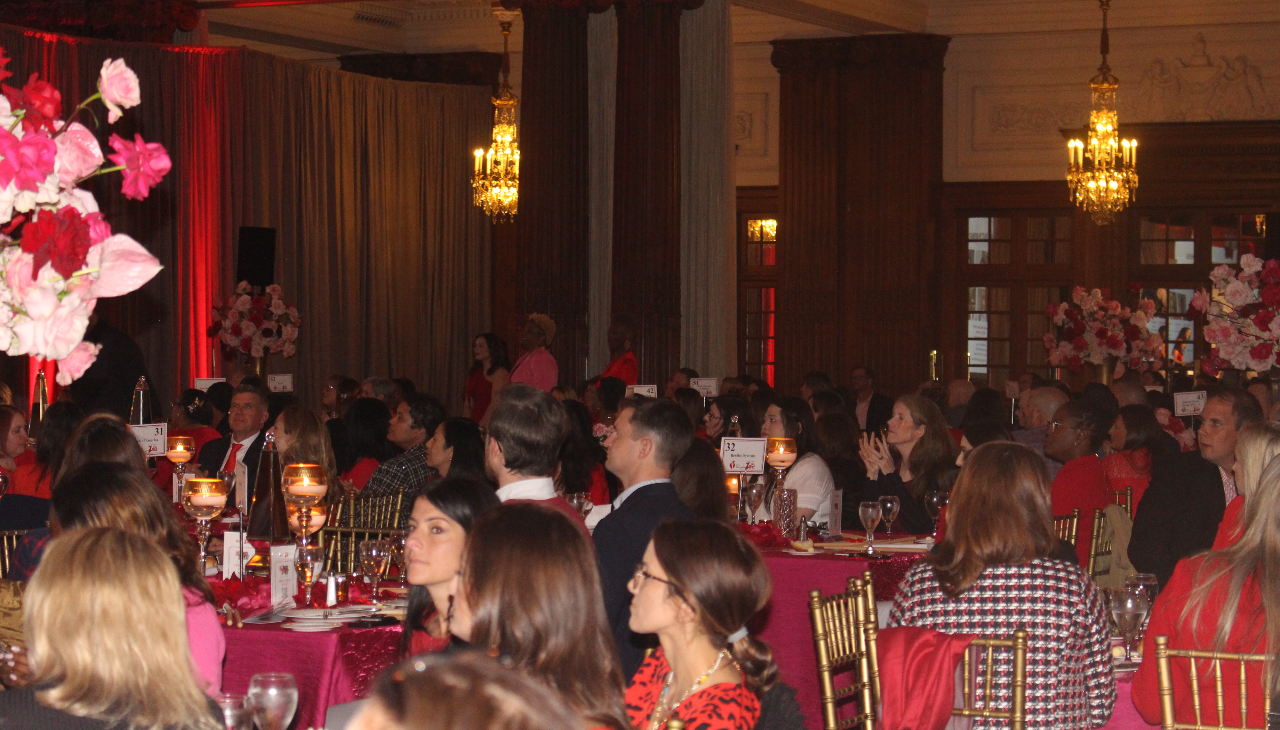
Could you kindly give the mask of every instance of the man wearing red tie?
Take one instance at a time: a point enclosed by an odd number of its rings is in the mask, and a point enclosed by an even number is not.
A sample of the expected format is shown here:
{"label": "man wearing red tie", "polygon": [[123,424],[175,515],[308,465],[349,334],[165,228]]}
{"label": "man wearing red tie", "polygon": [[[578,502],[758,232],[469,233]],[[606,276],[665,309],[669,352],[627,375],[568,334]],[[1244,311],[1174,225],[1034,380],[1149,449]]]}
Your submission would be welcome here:
{"label": "man wearing red tie", "polygon": [[264,441],[264,428],[268,419],[268,395],[253,385],[241,385],[234,390],[227,418],[232,433],[228,436],[208,442],[200,451],[198,461],[201,471],[205,476],[214,477],[223,472],[237,472],[242,467],[246,479],[242,496],[237,489],[236,502],[252,503],[253,481],[256,475],[258,460]]}

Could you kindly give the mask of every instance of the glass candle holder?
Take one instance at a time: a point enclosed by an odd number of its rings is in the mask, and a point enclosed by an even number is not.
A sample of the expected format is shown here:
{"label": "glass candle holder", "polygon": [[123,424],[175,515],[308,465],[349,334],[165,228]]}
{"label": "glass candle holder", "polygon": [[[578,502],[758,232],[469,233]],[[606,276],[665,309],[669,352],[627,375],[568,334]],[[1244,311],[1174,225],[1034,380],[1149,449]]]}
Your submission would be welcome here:
{"label": "glass candle holder", "polygon": [[199,564],[202,574],[204,569],[206,556],[206,544],[209,537],[211,520],[219,516],[225,508],[228,491],[228,485],[224,480],[215,478],[192,478],[185,481],[182,492],[182,504],[186,513],[197,521],[197,540],[199,547]]}
{"label": "glass candle holder", "polygon": [[313,532],[311,528],[313,513],[328,491],[327,475],[322,466],[312,464],[291,464],[284,467],[282,474],[281,487],[285,497],[286,509],[296,511],[300,548],[308,545],[308,535]]}

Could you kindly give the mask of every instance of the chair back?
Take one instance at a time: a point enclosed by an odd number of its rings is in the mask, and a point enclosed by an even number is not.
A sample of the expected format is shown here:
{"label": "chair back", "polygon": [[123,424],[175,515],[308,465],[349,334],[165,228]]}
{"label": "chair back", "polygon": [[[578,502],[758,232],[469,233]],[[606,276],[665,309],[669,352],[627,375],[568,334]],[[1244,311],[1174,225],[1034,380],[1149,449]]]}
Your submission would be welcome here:
{"label": "chair back", "polygon": [[1070,514],[1064,515],[1057,515],[1053,517],[1055,536],[1060,539],[1068,541],[1075,545],[1077,539],[1080,510],[1077,508],[1072,510]]}
{"label": "chair back", "polygon": [[[1262,685],[1256,689],[1263,694],[1264,716],[1270,715],[1271,699],[1265,688],[1269,687],[1268,656],[1257,654],[1237,654],[1207,651],[1169,649],[1167,636],[1155,636],[1155,643],[1162,725],[1163,730],[1198,730],[1205,727],[1212,727],[1221,730],[1245,730],[1248,713],[1248,683],[1246,679],[1247,666],[1251,663],[1260,664],[1263,678]],[[1179,723],[1176,719],[1176,702],[1171,657],[1187,658],[1195,719],[1195,724]],[[1225,712],[1228,698],[1224,694],[1224,674],[1222,664],[1225,660],[1238,663],[1240,726],[1225,725]],[[1215,690],[1214,705],[1217,715],[1217,721],[1204,722],[1200,677],[1212,672]],[[1234,681],[1237,677],[1229,677],[1228,682]]]}
{"label": "chair back", "polygon": [[399,487],[395,493],[372,497],[348,496],[334,506],[327,524],[320,532],[319,542],[325,555],[325,570],[331,572],[356,573],[359,566],[358,544],[365,540],[386,538],[402,534],[400,515],[405,488]]}
{"label": "chair back", "polygon": [[1094,519],[1088,565],[1088,572],[1091,578],[1096,581],[1098,577],[1109,574],[1111,567],[1112,543],[1113,532],[1108,523],[1107,518],[1101,509],[1094,509]]}
{"label": "chair back", "polygon": [[1132,520],[1133,514],[1133,487],[1130,483],[1122,490],[1113,490],[1115,497],[1115,503],[1123,508]]}
{"label": "chair back", "polygon": [[10,530],[6,531],[0,531],[0,569],[3,575],[8,575],[12,564],[12,554],[21,538],[26,534],[27,530]]}
{"label": "chair back", "polygon": [[[872,676],[873,648],[875,624],[868,625],[867,590],[862,578],[850,577],[845,592],[824,597],[819,590],[810,590],[810,607],[823,713],[824,730],[845,730],[856,727],[866,730],[875,730],[875,700]],[[857,712],[842,719],[839,715],[839,707],[856,702]],[[848,685],[836,689],[836,676],[843,674],[851,675]]]}
{"label": "chair back", "polygon": [[[963,688],[962,692],[963,706],[953,710],[953,716],[969,718],[998,719],[1008,720],[1012,730],[1026,730],[1026,700],[1027,654],[1030,636],[1025,629],[1015,630],[1013,639],[977,638],[971,642],[969,650],[965,652],[962,663]],[[1013,668],[1011,694],[1011,707],[1007,710],[995,710],[991,706],[995,681],[996,661],[995,649],[1008,649],[1012,651]],[[975,674],[974,655],[982,654],[984,660],[981,664],[983,691],[979,707],[975,691],[978,679]]]}

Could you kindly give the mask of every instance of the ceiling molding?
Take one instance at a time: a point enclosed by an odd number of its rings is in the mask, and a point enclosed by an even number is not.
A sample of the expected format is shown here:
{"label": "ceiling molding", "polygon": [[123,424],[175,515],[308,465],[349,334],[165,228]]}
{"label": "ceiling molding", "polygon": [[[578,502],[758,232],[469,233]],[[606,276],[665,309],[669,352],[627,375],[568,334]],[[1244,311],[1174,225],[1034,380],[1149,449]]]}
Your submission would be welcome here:
{"label": "ceiling molding", "polygon": [[211,20],[208,24],[210,34],[263,43],[335,55],[341,55],[381,50],[366,47],[332,43],[326,41],[235,25]]}

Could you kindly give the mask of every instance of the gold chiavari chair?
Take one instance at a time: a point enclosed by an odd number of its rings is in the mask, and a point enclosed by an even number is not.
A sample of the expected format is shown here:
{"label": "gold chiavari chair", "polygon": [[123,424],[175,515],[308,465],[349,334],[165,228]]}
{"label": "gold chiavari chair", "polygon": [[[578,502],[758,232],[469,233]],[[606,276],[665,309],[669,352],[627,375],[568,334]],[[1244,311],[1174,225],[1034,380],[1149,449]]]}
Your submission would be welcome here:
{"label": "gold chiavari chair", "polygon": [[1072,510],[1070,514],[1066,515],[1057,515],[1053,517],[1054,529],[1055,535],[1060,539],[1068,541],[1075,545],[1077,539],[1080,510],[1077,508]]}
{"label": "gold chiavari chair", "polygon": [[[874,653],[868,642],[867,590],[862,578],[849,577],[846,592],[823,597],[818,589],[810,591],[810,606],[823,712],[824,730],[845,730],[856,727],[873,730],[875,722],[875,702],[871,670]],[[839,718],[838,708],[855,701],[859,709],[855,715]],[[835,676],[847,673],[852,676],[848,686],[835,688]],[[871,624],[870,629],[873,642],[875,626]]]}
{"label": "gold chiavari chair", "polygon": [[[1246,672],[1248,663],[1260,663],[1263,676],[1261,686],[1256,688],[1262,695],[1264,719],[1270,711],[1270,703],[1268,671],[1268,656],[1256,654],[1237,654],[1205,651],[1169,649],[1167,636],[1154,636],[1162,721],[1161,725],[1164,730],[1245,730],[1248,715],[1247,706],[1248,702]],[[1173,657],[1188,659],[1190,684],[1195,718],[1194,724],[1176,722],[1172,662]],[[1225,726],[1226,697],[1224,691],[1223,661],[1237,662],[1239,666],[1239,694],[1240,726]],[[1214,681],[1217,723],[1204,724],[1202,713],[1202,702],[1198,667],[1205,669],[1204,663],[1195,660],[1208,660]]]}
{"label": "gold chiavari chair", "polygon": [[14,530],[10,531],[0,531],[0,568],[4,574],[8,574],[11,566],[12,554],[22,536],[26,534],[27,530]]}
{"label": "gold chiavari chair", "polygon": [[[1112,531],[1107,529],[1107,518],[1101,509],[1094,509],[1094,515],[1093,530],[1089,555],[1088,572],[1091,578],[1095,580],[1101,576],[1109,574],[1111,568],[1112,542]],[[1108,558],[1104,561],[1099,559]]]}
{"label": "gold chiavari chair", "polygon": [[347,497],[334,506],[326,527],[322,528],[319,540],[326,557],[325,566],[327,572],[356,573],[359,564],[358,547],[360,541],[390,537],[401,534],[404,527],[399,523],[405,488],[400,486],[393,494],[370,497],[355,495]]}
{"label": "gold chiavari chair", "polygon": [[1124,490],[1113,490],[1115,497],[1115,503],[1123,508],[1132,520],[1133,515],[1133,485],[1127,485]]}
{"label": "gold chiavari chair", "polygon": [[[873,577],[871,571],[864,571],[861,585],[866,613],[866,619],[863,626],[863,631],[869,658],[870,674],[869,680],[871,685],[873,706],[877,705],[880,701],[880,683],[877,648],[877,641],[879,625],[878,609],[874,589]],[[858,586],[851,578],[849,583],[850,589],[854,589]]]}
{"label": "gold chiavari chair", "polygon": [[[964,653],[962,664],[963,688],[963,706],[953,710],[953,716],[990,719],[1007,719],[1012,730],[1026,730],[1026,676],[1029,635],[1027,631],[1020,629],[1015,631],[1012,639],[979,638],[972,640],[969,650]],[[1012,650],[1013,668],[1010,710],[997,710],[992,708],[996,659],[995,650],[999,648]],[[972,658],[979,653],[984,656],[982,707],[975,707],[975,669]]]}

